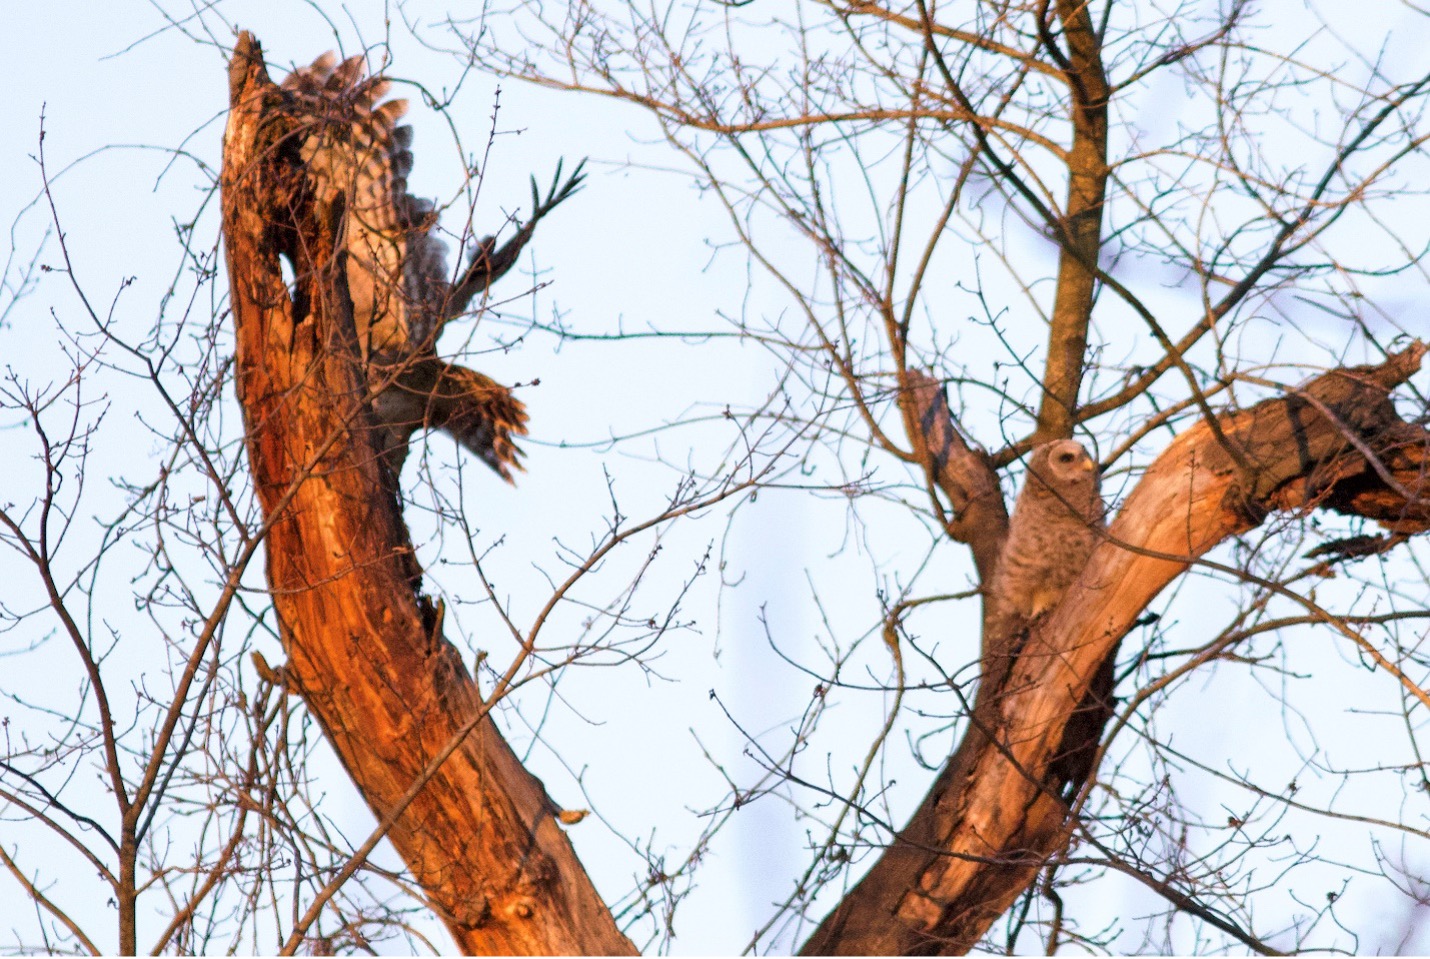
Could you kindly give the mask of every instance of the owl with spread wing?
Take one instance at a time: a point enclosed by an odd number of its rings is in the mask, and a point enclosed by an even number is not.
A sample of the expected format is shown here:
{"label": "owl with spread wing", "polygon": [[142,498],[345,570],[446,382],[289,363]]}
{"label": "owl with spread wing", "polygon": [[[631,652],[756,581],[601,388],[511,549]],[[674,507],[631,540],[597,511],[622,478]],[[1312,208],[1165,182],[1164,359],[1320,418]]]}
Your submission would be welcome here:
{"label": "owl with spread wing", "polygon": [[510,483],[521,454],[512,438],[526,433],[527,413],[510,389],[480,373],[439,358],[435,346],[446,322],[467,312],[472,302],[513,267],[539,221],[580,188],[583,162],[563,182],[561,164],[544,199],[532,178],[532,209],[525,223],[501,246],[492,235],[475,244],[465,268],[454,276],[446,266],[445,244],[436,236],[438,213],[431,202],[408,194],[407,177],[412,168],[412,128],[398,123],[408,108],[404,99],[385,99],[391,83],[381,75],[367,76],[361,55],[339,62],[331,52],[291,74],[282,84],[288,112],[298,120],[298,146],[315,202],[340,213],[341,248],[355,328],[370,391],[375,436],[382,459],[395,477],[400,472],[411,436],[419,429],[445,430]]}

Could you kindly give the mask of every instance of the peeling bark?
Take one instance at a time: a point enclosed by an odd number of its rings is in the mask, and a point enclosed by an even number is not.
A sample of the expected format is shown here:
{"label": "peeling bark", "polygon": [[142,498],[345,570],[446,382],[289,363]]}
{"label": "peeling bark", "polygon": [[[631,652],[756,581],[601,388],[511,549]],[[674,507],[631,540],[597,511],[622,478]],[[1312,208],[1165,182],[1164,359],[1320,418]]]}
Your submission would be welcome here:
{"label": "peeling bark", "polygon": [[[419,589],[421,575],[396,497],[384,479],[374,438],[335,223],[320,221],[306,195],[304,171],[288,137],[294,121],[282,111],[282,95],[266,74],[257,42],[242,33],[230,69],[231,112],[225,138],[222,188],[224,232],[237,342],[237,383],[254,483],[267,522],[267,574],[288,659],[283,675],[307,705],[378,820],[394,812],[431,759],[478,717],[475,727],[394,822],[389,837],[462,951],[475,954],[634,954],[598,896],[553,815],[557,811],[540,782],[526,771],[484,711],[488,707],[455,648],[440,636],[440,616]],[[291,295],[280,274],[280,255],[290,258],[296,282]]]}
{"label": "peeling bark", "polygon": [[1009,519],[997,473],[986,453],[972,447],[965,441],[955,424],[940,382],[920,371],[911,369],[905,372],[905,386],[899,397],[908,432],[918,460],[924,464],[930,484],[943,492],[953,514],[944,518],[944,526],[951,539],[970,545],[980,580],[990,581],[1007,533]]}
{"label": "peeling bark", "polygon": [[1430,530],[1430,486],[1425,475],[1430,432],[1397,416],[1387,394],[1418,369],[1427,347],[1417,344],[1379,366],[1332,371],[1278,397],[1187,430],[1164,451],[1135,487],[1079,580],[1056,610],[1034,627],[999,695],[990,698],[905,829],[805,945],[805,954],[960,954],[970,950],[1067,841],[1073,827],[1060,794],[1078,768],[1068,757],[1098,739],[1107,710],[1093,729],[1067,730],[1125,635],[1160,591],[1214,546],[1257,527],[1274,510],[1328,509],[1378,520],[1402,536]]}

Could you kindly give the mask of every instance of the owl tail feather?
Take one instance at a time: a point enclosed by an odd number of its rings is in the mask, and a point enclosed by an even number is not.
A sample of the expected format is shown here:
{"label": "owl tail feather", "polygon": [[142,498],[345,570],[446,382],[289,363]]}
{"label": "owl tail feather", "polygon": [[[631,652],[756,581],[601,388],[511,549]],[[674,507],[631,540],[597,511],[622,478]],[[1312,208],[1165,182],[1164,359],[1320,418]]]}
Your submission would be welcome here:
{"label": "owl tail feather", "polygon": [[443,429],[460,444],[475,454],[509,483],[513,482],[512,469],[524,470],[518,458],[523,455],[512,437],[526,434],[528,417],[524,406],[508,388],[473,370],[430,357],[412,363],[399,377],[390,392],[404,396],[400,405],[410,411],[412,428]]}

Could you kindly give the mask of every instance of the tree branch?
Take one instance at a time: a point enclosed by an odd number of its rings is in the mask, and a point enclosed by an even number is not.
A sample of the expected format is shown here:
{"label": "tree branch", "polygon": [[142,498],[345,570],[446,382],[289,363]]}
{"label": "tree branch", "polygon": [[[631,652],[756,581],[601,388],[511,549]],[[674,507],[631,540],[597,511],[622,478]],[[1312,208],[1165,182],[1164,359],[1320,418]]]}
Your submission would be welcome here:
{"label": "tree branch", "polygon": [[[947,400],[939,381],[917,370],[911,369],[905,372],[905,387],[900,396],[900,405],[905,414],[907,431],[917,459],[924,467],[931,491],[935,486],[944,493],[953,514],[941,516],[949,536],[971,547],[981,583],[990,582],[1008,528],[1008,516],[997,474],[986,454],[969,446],[955,426]],[[942,508],[935,497],[934,502],[943,514]]]}
{"label": "tree branch", "polygon": [[[395,494],[383,480],[334,217],[313,204],[282,92],[268,78],[257,41],[243,33],[230,66],[231,111],[224,145],[223,217],[237,340],[237,383],[257,493],[272,527],[267,542],[267,573],[289,661],[285,669],[379,821],[397,807],[432,758],[481,712],[481,694],[455,648],[434,633],[436,609],[417,589],[421,576]],[[489,718],[482,719],[394,823],[388,836],[444,919],[460,951],[490,954],[633,954],[578,862],[541,784],[525,770]],[[331,447],[284,508],[281,497],[312,451]],[[291,298],[280,271],[279,255],[289,257],[297,283]]]}
{"label": "tree branch", "polygon": [[964,738],[909,824],[804,946],[805,954],[961,954],[971,949],[1068,840],[1072,827],[1060,794],[1066,782],[1058,762],[1068,751],[1067,727],[1118,644],[1157,594],[1213,547],[1260,525],[1272,511],[1320,508],[1376,519],[1402,535],[1430,530],[1430,483],[1424,475],[1430,432],[1397,416],[1387,394],[1418,370],[1427,347],[1417,343],[1378,366],[1331,371],[1278,398],[1221,417],[1216,431],[1206,421],[1178,436],[1141,478],[1084,571],[1059,607],[1033,628],[1001,694]]}

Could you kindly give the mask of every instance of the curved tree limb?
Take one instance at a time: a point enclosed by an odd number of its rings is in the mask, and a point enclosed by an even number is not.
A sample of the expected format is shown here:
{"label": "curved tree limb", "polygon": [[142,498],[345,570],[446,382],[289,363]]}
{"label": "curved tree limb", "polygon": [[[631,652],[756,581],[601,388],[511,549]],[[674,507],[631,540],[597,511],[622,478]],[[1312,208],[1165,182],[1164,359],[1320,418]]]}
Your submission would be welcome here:
{"label": "curved tree limb", "polygon": [[[1282,396],[1221,417],[1216,429],[1206,421],[1181,434],[1143,475],[1078,581],[1058,608],[1033,628],[1004,686],[979,715],[905,829],[803,947],[806,954],[961,954],[970,950],[1067,841],[1073,828],[1061,796],[1071,774],[1062,758],[1081,744],[1068,742],[1068,728],[1123,638],[1157,594],[1213,547],[1260,525],[1273,511],[1321,508],[1374,519],[1401,535],[1430,531],[1430,482],[1426,476],[1430,432],[1397,416],[1388,393],[1418,370],[1427,347],[1417,343],[1378,366],[1333,370]],[[1101,723],[1079,735],[1100,737]]]}
{"label": "curved tree limb", "polygon": [[[284,671],[316,719],[379,821],[395,810],[431,759],[481,711],[481,694],[454,647],[441,638],[438,612],[418,588],[421,575],[396,497],[381,474],[335,222],[325,222],[311,202],[280,92],[267,75],[258,43],[241,33],[230,68],[230,117],[224,144],[223,222],[237,342],[237,382],[256,490],[266,514],[282,505],[278,496],[298,479],[297,492],[277,517],[267,540],[267,573],[289,662]],[[556,809],[539,781],[526,771],[489,718],[483,718],[394,823],[389,836],[463,952],[493,954],[629,954],[635,951],[597,895],[554,816]],[[280,271],[280,255],[290,259],[296,281],[291,296]],[[305,479],[300,474],[317,455],[318,465]]]}

